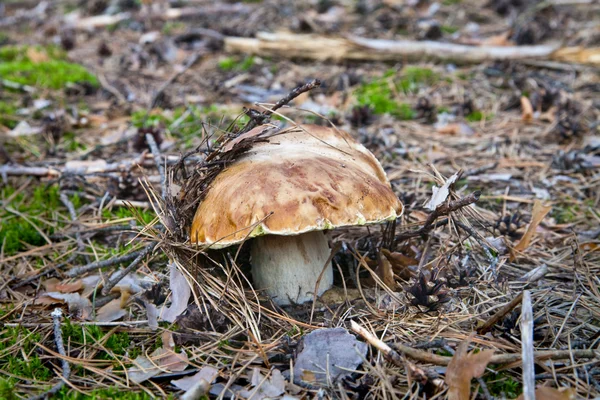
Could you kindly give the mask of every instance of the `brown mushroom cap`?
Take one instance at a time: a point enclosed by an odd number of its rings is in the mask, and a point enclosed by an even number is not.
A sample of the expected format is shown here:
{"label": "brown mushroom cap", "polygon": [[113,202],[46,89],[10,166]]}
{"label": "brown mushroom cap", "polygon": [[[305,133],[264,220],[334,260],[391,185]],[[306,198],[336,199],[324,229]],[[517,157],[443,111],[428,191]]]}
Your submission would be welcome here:
{"label": "brown mushroom cap", "polygon": [[[257,142],[250,151],[220,173],[211,184],[205,198],[197,209],[191,228],[191,243],[223,248],[260,235],[296,235],[310,231],[330,229],[345,226],[370,224],[394,219],[402,214],[403,206],[394,193],[380,164],[370,152],[345,132],[332,128],[313,125],[303,125],[272,132],[266,142]],[[258,127],[244,135],[254,135],[265,127]]]}

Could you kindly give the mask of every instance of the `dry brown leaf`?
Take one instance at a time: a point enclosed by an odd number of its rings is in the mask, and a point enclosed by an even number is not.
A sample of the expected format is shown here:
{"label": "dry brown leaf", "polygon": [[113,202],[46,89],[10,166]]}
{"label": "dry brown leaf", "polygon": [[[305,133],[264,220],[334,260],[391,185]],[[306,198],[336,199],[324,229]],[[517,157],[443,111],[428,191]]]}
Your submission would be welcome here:
{"label": "dry brown leaf", "polygon": [[127,314],[127,311],[122,308],[120,299],[114,299],[103,306],[97,311],[96,316],[96,321],[103,322],[110,322],[115,321],[123,317]]}
{"label": "dry brown leaf", "polygon": [[538,226],[547,214],[548,214],[552,207],[548,205],[544,205],[540,200],[535,200],[533,207],[532,214],[531,222],[529,224],[525,233],[520,241],[514,248],[515,251],[521,252],[528,248],[532,240]]}
{"label": "dry brown leaf", "polygon": [[402,279],[406,280],[410,279],[412,275],[409,267],[418,265],[419,261],[414,258],[410,257],[399,252],[391,252],[386,249],[381,249],[381,253],[390,263],[392,267],[393,273],[398,276]]}
{"label": "dry brown leaf", "polygon": [[164,307],[161,315],[162,319],[168,322],[174,322],[176,318],[186,310],[191,294],[191,289],[187,280],[174,263],[170,263],[170,278],[171,300],[171,305],[168,307]]}
{"label": "dry brown leaf", "polygon": [[474,335],[473,332],[469,337],[462,342],[458,347],[455,354],[449,364],[446,373],[446,383],[449,387],[448,392],[448,400],[469,400],[470,396],[471,380],[482,376],[488,363],[493,355],[493,350],[483,350],[478,353],[467,353],[468,346]]}
{"label": "dry brown leaf", "polygon": [[48,293],[49,292],[55,292],[59,291],[55,288],[60,284],[60,282],[58,278],[50,278],[43,281],[42,284]]}
{"label": "dry brown leaf", "polygon": [[485,39],[481,43],[481,45],[486,46],[514,46],[515,44],[513,41],[509,40],[512,32],[507,30],[506,32],[496,35],[490,37]]}
{"label": "dry brown leaf", "polygon": [[92,305],[89,299],[86,298],[77,293],[69,293],[49,292],[42,295],[35,300],[34,304],[46,304],[67,303],[70,313],[81,319],[87,319],[91,316],[92,310]]}
{"label": "dry brown leaf", "polygon": [[34,47],[28,47],[26,53],[27,58],[33,63],[35,64],[43,62],[49,61],[49,58],[46,52],[40,50]]}
{"label": "dry brown leaf", "polygon": [[83,287],[83,283],[81,279],[75,281],[66,283],[60,283],[55,286],[55,290],[53,291],[56,291],[64,293],[69,293],[76,292],[82,289]]}
{"label": "dry brown leaf", "polygon": [[[577,398],[575,389],[569,388],[563,388],[559,389],[548,387],[538,387],[535,392],[535,398],[539,400],[573,400]],[[516,400],[524,400],[524,395],[522,393]]]}
{"label": "dry brown leaf", "polygon": [[438,133],[452,135],[471,136],[475,134],[475,131],[468,125],[464,123],[451,123],[441,126],[436,129]]}
{"label": "dry brown leaf", "polygon": [[552,54],[550,58],[557,60],[575,63],[591,64],[598,65],[600,64],[600,47],[586,48],[579,46],[575,47],[571,47],[563,48],[559,49]]}
{"label": "dry brown leaf", "polygon": [[526,97],[522,96],[520,100],[522,113],[522,121],[528,123],[532,122],[534,113],[533,107],[530,100]]}
{"label": "dry brown leaf", "polygon": [[383,283],[391,289],[395,290],[397,285],[394,276],[392,265],[388,259],[385,256],[381,255],[378,258],[378,264],[374,272],[380,278]]}

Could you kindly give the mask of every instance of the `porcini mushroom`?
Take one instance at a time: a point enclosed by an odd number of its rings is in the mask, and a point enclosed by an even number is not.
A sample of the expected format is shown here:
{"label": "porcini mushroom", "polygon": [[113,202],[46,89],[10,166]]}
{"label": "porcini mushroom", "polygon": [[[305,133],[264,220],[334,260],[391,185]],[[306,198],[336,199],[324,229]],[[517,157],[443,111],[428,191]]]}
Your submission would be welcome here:
{"label": "porcini mushroom", "polygon": [[346,226],[370,224],[393,220],[402,214],[403,206],[391,188],[384,171],[374,156],[348,134],[338,129],[313,125],[302,125],[284,129],[256,127],[243,136],[260,135],[268,139],[257,143],[246,153],[222,171],[210,185],[194,216],[190,234],[191,243],[221,248],[237,244],[248,238],[253,238],[251,250],[252,275],[255,288],[264,290],[279,304],[302,303],[312,299],[317,281],[323,270],[317,294],[321,294],[333,285],[333,272],[330,265],[325,265],[330,255],[328,243],[323,231]]}

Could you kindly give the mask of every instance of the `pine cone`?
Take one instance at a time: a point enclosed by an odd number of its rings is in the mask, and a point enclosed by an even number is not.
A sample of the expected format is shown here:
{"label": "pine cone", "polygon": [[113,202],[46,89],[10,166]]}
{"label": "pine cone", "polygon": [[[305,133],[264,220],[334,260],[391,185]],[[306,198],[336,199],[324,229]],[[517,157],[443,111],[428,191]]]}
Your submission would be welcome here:
{"label": "pine cone", "polygon": [[417,118],[421,119],[421,118],[425,119],[428,123],[432,123],[436,121],[437,112],[436,108],[429,98],[425,97],[420,97],[417,104],[416,109],[417,113]]}
{"label": "pine cone", "polygon": [[420,274],[416,281],[410,286],[405,288],[408,297],[410,301],[410,305],[418,308],[420,312],[427,312],[439,310],[443,304],[449,302],[451,299],[446,287],[446,280],[438,276],[438,270],[431,271],[431,278],[422,272]]}
{"label": "pine cone", "polygon": [[367,105],[362,106],[356,106],[352,108],[351,113],[349,120],[352,126],[358,127],[368,125],[372,122],[372,118],[373,114],[372,109]]}
{"label": "pine cone", "polygon": [[513,214],[509,214],[499,218],[495,223],[494,228],[494,233],[498,235],[508,236],[512,239],[518,239],[522,237],[523,233],[523,228],[527,222],[525,217],[517,211],[517,212]]}
{"label": "pine cone", "polygon": [[122,171],[118,178],[111,178],[108,190],[111,195],[120,199],[135,200],[143,201],[147,199],[146,193],[136,177],[129,171]]}

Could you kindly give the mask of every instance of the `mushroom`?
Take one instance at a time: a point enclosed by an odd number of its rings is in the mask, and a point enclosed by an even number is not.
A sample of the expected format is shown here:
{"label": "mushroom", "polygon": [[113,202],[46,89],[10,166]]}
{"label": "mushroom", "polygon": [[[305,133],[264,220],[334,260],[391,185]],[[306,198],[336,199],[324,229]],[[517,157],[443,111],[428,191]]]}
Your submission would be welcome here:
{"label": "mushroom", "polygon": [[191,242],[200,245],[208,245],[212,248],[222,248],[240,243],[248,238],[252,238],[251,251],[252,276],[255,288],[264,290],[280,305],[310,301],[318,284],[317,296],[333,286],[333,273],[330,263],[330,249],[323,231],[346,226],[373,224],[396,219],[402,214],[403,206],[393,192],[382,167],[373,155],[347,133],[338,129],[313,125],[300,125],[285,129],[261,126],[245,133],[243,137],[258,136],[265,139],[258,142],[246,153],[219,173],[208,188],[204,200],[200,203],[193,220],[190,235]]}

